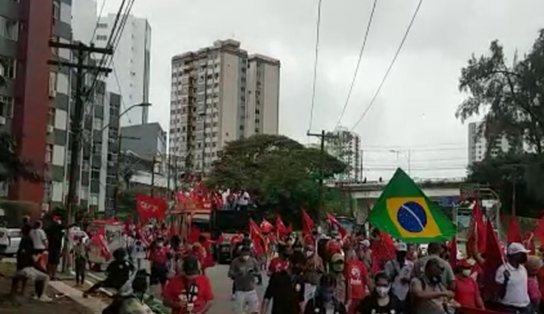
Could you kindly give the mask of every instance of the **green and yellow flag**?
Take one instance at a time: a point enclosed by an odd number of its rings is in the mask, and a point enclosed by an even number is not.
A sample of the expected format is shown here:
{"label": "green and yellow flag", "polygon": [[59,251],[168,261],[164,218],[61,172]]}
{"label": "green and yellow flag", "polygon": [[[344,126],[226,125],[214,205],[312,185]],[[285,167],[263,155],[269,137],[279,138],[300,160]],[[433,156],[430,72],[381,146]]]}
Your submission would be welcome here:
{"label": "green and yellow flag", "polygon": [[421,243],[445,241],[454,237],[456,233],[456,227],[437,205],[429,200],[415,183],[402,169],[398,168],[393,177],[387,185],[369,215],[369,222],[379,229],[384,231],[399,240],[409,243]]}

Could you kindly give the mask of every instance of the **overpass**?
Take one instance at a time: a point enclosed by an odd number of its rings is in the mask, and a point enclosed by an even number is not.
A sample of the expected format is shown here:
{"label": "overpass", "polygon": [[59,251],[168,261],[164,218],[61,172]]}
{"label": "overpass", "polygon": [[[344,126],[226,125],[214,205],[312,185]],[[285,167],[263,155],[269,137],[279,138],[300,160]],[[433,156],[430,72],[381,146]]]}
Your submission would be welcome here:
{"label": "overpass", "polygon": [[[385,182],[370,182],[366,183],[338,183],[331,185],[339,189],[347,197],[355,200],[355,211],[358,222],[363,222],[379,197],[387,183]],[[463,180],[430,180],[428,181],[416,182],[426,196],[444,207],[450,207],[461,197],[462,187],[465,183]]]}

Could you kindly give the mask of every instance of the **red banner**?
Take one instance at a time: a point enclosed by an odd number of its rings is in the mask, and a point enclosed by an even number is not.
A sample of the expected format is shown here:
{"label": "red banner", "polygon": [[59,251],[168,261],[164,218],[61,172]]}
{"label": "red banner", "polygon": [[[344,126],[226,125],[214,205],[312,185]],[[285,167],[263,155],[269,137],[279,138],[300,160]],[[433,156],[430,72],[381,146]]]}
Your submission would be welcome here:
{"label": "red banner", "polygon": [[273,229],[274,228],[272,224],[265,219],[263,219],[260,225],[260,229],[264,232],[266,233],[270,233]]}
{"label": "red banner", "polygon": [[312,219],[305,210],[302,210],[302,231],[304,236],[311,236],[313,231],[314,225],[314,223]]}
{"label": "red banner", "polygon": [[329,213],[327,213],[327,219],[329,224],[335,226],[337,226],[336,227],[342,238],[342,240],[344,240],[348,234],[347,230],[344,228],[336,218],[335,216]]}
{"label": "red banner", "polygon": [[472,214],[472,218],[469,229],[469,234],[467,244],[467,254],[469,257],[474,256],[474,249],[481,253],[485,251],[486,247],[486,226],[483,219],[483,216],[480,205],[478,200],[476,200],[473,209]]}
{"label": "red banner", "polygon": [[276,218],[275,225],[277,236],[281,239],[289,233],[289,232],[282,219],[281,216],[278,215]]}
{"label": "red banner", "polygon": [[516,216],[512,216],[510,220],[510,223],[508,227],[507,238],[507,244],[509,244],[515,242],[521,243],[522,242],[521,231],[518,220]]}
{"label": "red banner", "polygon": [[540,218],[536,226],[534,233],[535,237],[540,241],[541,245],[544,245],[544,216],[541,217],[543,218]]}
{"label": "red banner", "polygon": [[154,218],[158,220],[161,220],[165,218],[166,211],[168,207],[167,203],[163,198],[153,197],[141,194],[136,195],[136,204],[138,213],[138,217],[140,221],[147,221]]}

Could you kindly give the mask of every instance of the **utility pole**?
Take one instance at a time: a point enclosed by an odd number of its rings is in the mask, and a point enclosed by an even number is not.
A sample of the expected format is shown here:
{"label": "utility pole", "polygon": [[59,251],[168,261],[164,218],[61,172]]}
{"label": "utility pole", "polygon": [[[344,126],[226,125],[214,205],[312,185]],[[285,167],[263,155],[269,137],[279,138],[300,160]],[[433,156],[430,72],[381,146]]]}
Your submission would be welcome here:
{"label": "utility pole", "polygon": [[[95,53],[110,55],[114,53],[111,48],[97,48],[93,46],[87,46],[79,42],[74,44],[70,44],[51,41],[49,43],[51,48],[67,49],[73,52],[77,59],[77,63],[66,62],[54,60],[50,60],[48,64],[61,67],[76,68],[75,106],[73,115],[71,115],[71,149],[69,173],[68,194],[66,199],[67,219],[68,226],[74,222],[74,206],[76,202],[78,181],[80,168],[79,163],[81,144],[82,125],[84,110],[84,97],[93,92],[92,90],[84,91],[84,84],[87,71],[91,71],[97,76],[101,73],[109,73],[112,69],[86,64],[86,59],[90,54]],[[67,245],[65,245],[63,255],[63,271],[66,271],[68,254]]]}
{"label": "utility pole", "polygon": [[325,138],[338,138],[334,135],[326,135],[325,130],[322,130],[321,133],[313,133],[307,132],[307,136],[312,137],[316,137],[320,138],[320,161],[319,192],[319,207],[317,212],[316,219],[318,222],[320,219],[320,212],[324,210],[324,171],[325,149]]}

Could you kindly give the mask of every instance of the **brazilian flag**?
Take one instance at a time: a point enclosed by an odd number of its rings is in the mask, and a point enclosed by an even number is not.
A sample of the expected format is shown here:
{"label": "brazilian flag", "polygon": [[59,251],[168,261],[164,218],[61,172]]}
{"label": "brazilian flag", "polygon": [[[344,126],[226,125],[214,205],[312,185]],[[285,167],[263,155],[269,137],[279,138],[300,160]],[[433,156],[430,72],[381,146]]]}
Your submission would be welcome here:
{"label": "brazilian flag", "polygon": [[369,222],[379,229],[384,231],[392,236],[392,237],[407,243],[417,243],[440,242],[448,240],[454,237],[456,233],[456,227],[437,205],[429,200],[415,183],[402,169],[398,168],[393,177],[387,185],[369,215]]}

